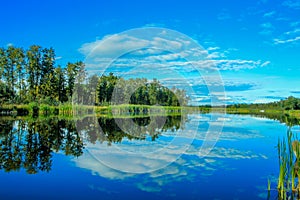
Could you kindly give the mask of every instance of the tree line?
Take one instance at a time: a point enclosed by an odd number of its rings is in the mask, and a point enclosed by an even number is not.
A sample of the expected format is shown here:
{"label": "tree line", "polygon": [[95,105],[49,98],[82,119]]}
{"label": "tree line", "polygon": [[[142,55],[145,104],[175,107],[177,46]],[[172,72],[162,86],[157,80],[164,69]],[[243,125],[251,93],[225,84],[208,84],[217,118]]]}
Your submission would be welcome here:
{"label": "tree line", "polygon": [[268,109],[287,110],[300,110],[300,99],[292,96],[289,96],[288,98],[278,101],[267,103],[246,104],[236,104],[227,106],[227,108],[241,108],[260,109]]}
{"label": "tree line", "polygon": [[98,79],[98,83],[96,89],[96,104],[101,105],[105,105],[109,102],[116,104],[124,104],[151,105],[174,106],[187,105],[189,99],[186,94],[185,90],[176,88],[174,87],[170,89],[163,86],[156,78],[151,81],[144,78],[140,78],[132,79],[125,80],[124,78],[116,76],[112,73],[109,73],[109,75],[103,75]]}
{"label": "tree line", "polygon": [[187,105],[189,99],[184,90],[176,88],[168,88],[163,86],[160,82],[155,79],[152,81],[142,78],[132,79],[126,80],[113,74],[88,76],[85,68],[85,64],[81,61],[73,63],[69,62],[65,66],[55,65],[56,54],[53,48],[46,48],[36,45],[32,45],[27,50],[12,46],[5,48],[0,48],[0,104],[27,104],[31,102],[42,103],[52,105],[57,105],[61,103],[74,101],[83,104],[108,105],[111,101],[115,90],[114,103],[123,103],[136,104],[153,105],[157,104],[167,106],[172,106]]}
{"label": "tree line", "polygon": [[55,64],[55,52],[53,48],[46,48],[36,45],[32,45],[26,51],[25,49],[12,46],[5,48],[0,48],[0,75],[1,79],[0,84],[0,103],[17,104],[26,104],[32,102],[55,104],[68,101],[74,89],[76,77],[79,73],[84,73],[84,63],[80,61],[73,63],[69,63],[64,67]]}

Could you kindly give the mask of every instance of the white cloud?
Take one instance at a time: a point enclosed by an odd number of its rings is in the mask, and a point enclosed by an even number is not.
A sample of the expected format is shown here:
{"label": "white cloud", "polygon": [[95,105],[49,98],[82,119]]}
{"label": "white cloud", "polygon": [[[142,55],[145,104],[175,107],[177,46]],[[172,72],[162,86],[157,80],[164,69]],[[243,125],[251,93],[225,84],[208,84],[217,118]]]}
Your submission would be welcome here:
{"label": "white cloud", "polygon": [[274,39],[274,44],[281,44],[292,43],[296,42],[300,40],[300,36],[295,37],[290,39],[281,40],[283,39]]}
{"label": "white cloud", "polygon": [[161,23],[147,23],[149,24],[145,24],[144,27],[165,27],[165,24]]}
{"label": "white cloud", "polygon": [[262,29],[263,28],[267,28],[268,29],[273,28],[273,25],[269,22],[261,24]]}
{"label": "white cloud", "polygon": [[268,12],[264,14],[264,17],[271,17],[275,15],[276,13],[276,11],[270,11],[272,12]]}
{"label": "white cloud", "polygon": [[[194,95],[191,101],[195,105],[197,101],[208,101],[202,96],[208,94],[203,94],[204,90],[197,94],[190,88],[198,84],[188,81],[200,76],[199,74],[203,75],[208,79],[205,84],[210,87],[215,87],[212,89],[219,89],[208,77],[219,71],[237,71],[245,69],[251,69],[268,66],[271,63],[269,61],[237,59],[228,59],[228,56],[238,49],[231,48],[224,50],[215,45],[211,45],[207,49],[202,49],[195,45],[190,41],[184,38],[178,37],[170,37],[167,31],[162,31],[153,37],[142,35],[136,35],[132,36],[127,34],[120,34],[110,35],[94,42],[83,44],[79,51],[86,55],[86,67],[89,73],[95,73],[102,74],[104,69],[126,78],[142,77],[150,79],[155,78],[162,80],[171,77],[183,78],[182,82],[165,82],[166,86],[184,88],[190,96]],[[115,59],[117,55],[130,50],[130,53],[126,54],[119,58]],[[222,96],[208,98],[215,98],[221,101],[225,100]],[[219,74],[217,82],[222,82]],[[271,24],[265,24],[264,27],[271,27]],[[163,48],[174,50],[175,51],[167,51]],[[160,48],[152,48],[159,45]],[[150,48],[144,48],[149,46]]]}
{"label": "white cloud", "polygon": [[290,24],[292,30],[286,31],[281,34],[281,35],[274,39],[273,40],[273,44],[277,45],[280,44],[293,44],[298,43],[296,42],[300,40],[300,27],[298,27],[299,22],[294,22]]}
{"label": "white cloud", "polygon": [[291,31],[288,31],[283,34],[287,35],[291,35],[296,34],[300,32],[300,28],[297,28]]}
{"label": "white cloud", "polygon": [[[154,192],[159,192],[161,187],[172,182],[178,182],[184,179],[194,179],[199,176],[198,172],[202,172],[201,176],[209,176],[213,174],[211,173],[221,167],[224,171],[232,169],[228,166],[224,165],[220,159],[233,159],[237,160],[244,159],[266,159],[266,155],[256,154],[250,151],[231,148],[217,147],[212,150],[209,154],[202,157],[201,151],[199,154],[199,147],[191,146],[185,153],[185,154],[170,165],[157,171],[154,171],[150,173],[143,174],[143,179],[140,179],[139,174],[122,172],[111,168],[104,165],[85,152],[81,157],[72,159],[78,167],[91,171],[93,175],[102,177],[113,180],[119,180],[130,179],[139,181],[130,181],[133,185],[143,191]],[[255,135],[245,136],[245,134],[240,134],[230,133],[225,140],[230,139],[230,137],[238,137],[243,136],[239,139],[253,139]],[[140,163],[141,167],[148,164],[146,157]],[[118,164],[122,165],[122,158]],[[126,155],[120,155],[120,157],[126,157]]]}
{"label": "white cloud", "polygon": [[[179,37],[171,39],[167,38],[168,34],[164,33],[160,37],[156,36],[156,37],[145,38],[135,37],[124,34],[119,35],[117,34],[107,36],[100,40],[90,43],[83,44],[79,51],[81,52],[91,59],[95,59],[91,63],[87,63],[87,68],[93,71],[104,67],[108,64],[110,59],[114,58],[122,52],[130,52],[130,56],[117,59],[114,65],[120,69],[123,67],[133,67],[135,68],[143,66],[144,68],[151,66],[155,66],[158,70],[157,66],[162,71],[169,69],[180,69],[177,67],[180,67],[187,72],[195,70],[194,67],[198,69],[223,70],[229,70],[252,69],[260,66],[264,66],[269,63],[259,61],[236,59],[232,60],[226,59],[226,54],[228,54],[230,50],[222,51],[218,51],[220,47],[209,47],[207,50],[193,47],[190,41],[183,39]],[[157,46],[162,47],[157,49],[153,48],[143,49],[148,46]],[[174,49],[174,52],[163,52],[164,47],[166,49]],[[272,27],[272,25],[268,23],[261,25],[264,27]],[[208,51],[213,51],[212,53],[208,53]],[[137,51],[129,51],[133,49]],[[134,74],[134,71],[129,73]],[[132,56],[138,56],[135,58]]]}
{"label": "white cloud", "polygon": [[214,60],[214,61],[220,70],[231,70],[235,71],[243,69],[251,69],[259,67],[263,67],[269,64],[270,63],[269,61],[263,62],[259,60],[258,61],[248,60],[244,60],[240,59],[232,60],[223,59],[221,60]]}
{"label": "white cloud", "polygon": [[[195,141],[202,141],[205,139],[213,139],[213,136],[207,137],[207,131],[202,129],[198,131],[194,138],[192,132],[200,127],[199,124],[211,121],[213,120],[217,125],[224,121],[231,126],[235,126],[232,121],[248,124],[250,122],[239,117],[237,121],[234,116],[218,115],[214,121],[211,117],[196,115],[186,124],[186,129],[175,133],[169,132],[163,133],[162,137],[164,137],[163,141],[174,136],[180,138],[181,142],[169,144],[168,148],[163,156],[155,157],[147,153],[159,148],[167,144],[165,143],[146,141],[138,141],[115,144],[117,148],[104,144],[88,145],[87,148],[92,154],[86,152],[78,158],[72,159],[78,167],[88,170],[94,175],[103,177],[108,179],[117,180],[132,179],[136,178],[140,181],[130,181],[134,186],[144,191],[150,191],[154,192],[166,184],[188,178],[194,178],[198,177],[198,172],[202,171],[203,175],[209,176],[214,170],[218,169],[222,166],[223,171],[232,169],[225,167],[220,159],[233,159],[237,160],[244,159],[267,159],[265,155],[255,153],[246,149],[247,147],[243,149],[236,149],[232,147],[216,147],[212,149],[209,154],[205,154],[206,148],[202,149],[194,143],[186,151],[182,151],[182,147],[185,143],[186,139],[192,139]],[[263,137],[258,133],[244,128],[242,132],[223,131],[218,141],[236,141],[259,138]],[[128,167],[138,172],[142,169],[146,169],[154,166],[157,162],[166,163],[173,163],[160,170],[142,174],[143,179],[140,179],[139,174],[126,172]],[[125,172],[120,171],[113,169],[97,159],[101,160],[101,156],[105,157],[109,160],[118,164]],[[135,152],[140,153],[139,156],[132,156]],[[120,148],[123,151],[115,151]],[[242,123],[237,125],[243,127]],[[179,158],[174,160],[172,158]]]}
{"label": "white cloud", "polygon": [[210,53],[207,57],[209,59],[224,58],[225,58],[225,54],[221,52],[214,52]]}
{"label": "white cloud", "polygon": [[269,103],[270,101],[270,99],[262,98],[264,99],[258,99],[253,102],[256,103],[261,103],[259,104],[264,103]]}
{"label": "white cloud", "polygon": [[264,35],[268,35],[272,34],[275,28],[274,27],[272,23],[268,22],[264,23],[263,23],[260,25],[262,29],[263,30],[259,32],[259,34]]}
{"label": "white cloud", "polygon": [[62,56],[59,56],[55,57],[55,60],[59,60],[62,59]]}
{"label": "white cloud", "polygon": [[206,49],[208,50],[206,51],[212,51],[219,50],[221,48],[219,47],[210,47]]}
{"label": "white cloud", "polygon": [[263,63],[262,62],[261,67],[265,67],[269,65],[271,62],[269,61],[267,61]]}
{"label": "white cloud", "polygon": [[5,45],[8,47],[13,46],[15,45],[13,43],[9,43]]}
{"label": "white cloud", "polygon": [[287,0],[283,2],[282,5],[290,8],[298,10],[299,8],[300,10],[300,1],[298,0]]}
{"label": "white cloud", "polygon": [[102,57],[113,57],[119,55],[120,53],[132,51],[130,50],[135,49],[139,49],[144,48],[144,47],[149,45],[151,43],[147,40],[146,40],[122,34],[123,35],[116,34],[115,35],[111,35],[105,36],[102,40],[98,40],[94,42],[83,44],[81,48],[79,50],[80,52],[87,56],[91,53],[92,53],[96,56],[102,55],[100,56]]}
{"label": "white cloud", "polygon": [[[250,139],[262,138],[263,137],[260,133],[250,129],[243,128],[239,131],[225,131],[232,130],[232,126],[238,128],[250,123],[254,119],[241,116],[231,116],[219,114],[214,117],[203,115],[193,115],[187,122],[184,130],[180,130],[176,132],[167,131],[161,134],[159,141],[129,141],[125,139],[122,143],[114,144],[108,147],[106,143],[87,144],[86,148],[87,150],[81,157],[72,159],[78,167],[89,170],[94,175],[112,179],[121,180],[134,177],[150,168],[157,166],[163,167],[156,171],[152,171],[143,174],[143,180],[150,179],[159,185],[163,185],[170,181],[177,181],[183,178],[187,174],[187,170],[194,169],[207,172],[222,167],[225,171],[226,169],[218,159],[266,159],[265,155],[259,154],[249,151],[247,147],[240,148],[216,146],[207,154],[203,157],[207,149],[199,146],[199,142],[212,139],[215,140],[216,134],[221,145],[225,141],[238,141]],[[208,123],[217,126],[221,126],[223,122],[227,128],[220,134],[214,129],[209,130],[202,125]],[[144,191],[151,188],[144,188],[145,183],[137,186]],[[195,141],[189,146],[185,145],[190,141]],[[163,148],[163,152],[156,151]],[[123,171],[116,170],[116,166],[121,170]],[[138,183],[133,180],[132,183]],[[125,172],[128,171],[133,173]]]}
{"label": "white cloud", "polygon": [[291,27],[295,27],[299,25],[300,23],[300,21],[294,21],[296,22],[291,22],[290,25]]}

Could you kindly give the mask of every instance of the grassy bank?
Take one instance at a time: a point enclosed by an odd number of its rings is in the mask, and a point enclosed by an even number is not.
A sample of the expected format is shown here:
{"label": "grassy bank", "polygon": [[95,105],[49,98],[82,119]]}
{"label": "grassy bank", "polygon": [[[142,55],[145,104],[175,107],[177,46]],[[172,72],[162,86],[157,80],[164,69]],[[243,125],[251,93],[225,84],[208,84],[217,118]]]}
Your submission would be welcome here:
{"label": "grassy bank", "polygon": [[[300,119],[300,110],[286,110],[280,109],[282,110],[271,109],[259,110],[261,109],[256,109],[238,108],[234,109],[228,108],[226,109],[226,113],[231,114],[247,114],[262,115],[266,115],[270,114],[275,115],[281,115],[283,114],[295,117],[296,118]],[[216,110],[218,110],[217,108]]]}
{"label": "grassy bank", "polygon": [[96,114],[98,116],[138,116],[161,115],[176,115],[184,113],[194,113],[199,111],[198,107],[190,107],[168,106],[160,106],[138,105],[122,105],[100,106],[74,105],[70,104],[61,104],[57,106],[52,106],[44,104],[36,105],[38,104],[30,103],[32,104],[20,105],[3,105],[0,109],[0,115],[28,116],[26,115],[35,116],[49,116],[54,115],[71,116],[92,115]]}
{"label": "grassy bank", "polygon": [[24,105],[4,105],[0,107],[0,115],[27,116],[44,116],[59,115],[69,117],[75,116],[98,115],[96,116],[114,117],[119,116],[123,117],[134,116],[174,115],[184,114],[199,113],[208,113],[213,112],[218,113],[239,114],[244,114],[253,115],[277,119],[280,118],[283,123],[286,116],[300,121],[300,110],[267,109],[263,110],[262,109],[240,108],[220,108],[216,107],[212,108],[203,106],[204,107],[199,107],[187,106],[183,107],[175,106],[161,106],[139,105],[120,105],[98,106],[75,105],[69,104],[61,104],[57,106],[52,106],[45,104],[41,104],[32,103]]}

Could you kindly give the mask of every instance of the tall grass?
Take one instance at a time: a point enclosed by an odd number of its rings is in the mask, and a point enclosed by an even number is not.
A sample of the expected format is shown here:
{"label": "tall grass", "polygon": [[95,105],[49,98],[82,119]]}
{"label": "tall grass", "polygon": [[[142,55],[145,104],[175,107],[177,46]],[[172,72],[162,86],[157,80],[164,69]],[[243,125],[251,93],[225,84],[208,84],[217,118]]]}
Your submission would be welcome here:
{"label": "tall grass", "polygon": [[28,115],[35,116],[42,115],[40,116],[60,115],[69,116],[80,115],[80,116],[93,114],[100,116],[106,115],[111,116],[137,116],[144,115],[142,116],[157,115],[172,115],[185,114],[198,113],[203,111],[197,107],[193,107],[185,106],[187,107],[173,106],[165,106],[135,105],[130,104],[124,105],[115,105],[99,106],[85,105],[66,103],[60,104],[56,106],[45,104],[40,104],[36,102],[32,102],[25,105],[12,105],[2,106],[0,110],[9,111],[16,111],[18,115]]}
{"label": "tall grass", "polygon": [[287,132],[287,141],[286,139],[278,140],[278,144],[277,146],[278,150],[279,166],[279,173],[277,186],[279,199],[293,198],[299,195],[299,188],[300,188],[298,184],[299,183],[298,176],[299,167],[297,158],[300,152],[299,144],[297,137],[293,135],[290,129]]}

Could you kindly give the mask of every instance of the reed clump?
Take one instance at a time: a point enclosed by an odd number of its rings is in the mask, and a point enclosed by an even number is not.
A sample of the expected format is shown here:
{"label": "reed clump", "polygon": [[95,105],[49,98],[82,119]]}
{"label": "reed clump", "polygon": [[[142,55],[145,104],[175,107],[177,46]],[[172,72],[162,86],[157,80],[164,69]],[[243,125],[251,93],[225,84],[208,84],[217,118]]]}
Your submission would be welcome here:
{"label": "reed clump", "polygon": [[[300,144],[298,140],[292,133],[290,129],[287,132],[287,139],[278,140],[278,144],[277,147],[278,151],[279,167],[279,173],[277,185],[278,195],[279,199],[294,198],[298,198],[300,193],[299,178],[299,172],[300,160],[297,159],[300,154]],[[269,185],[268,188],[269,191]]]}

